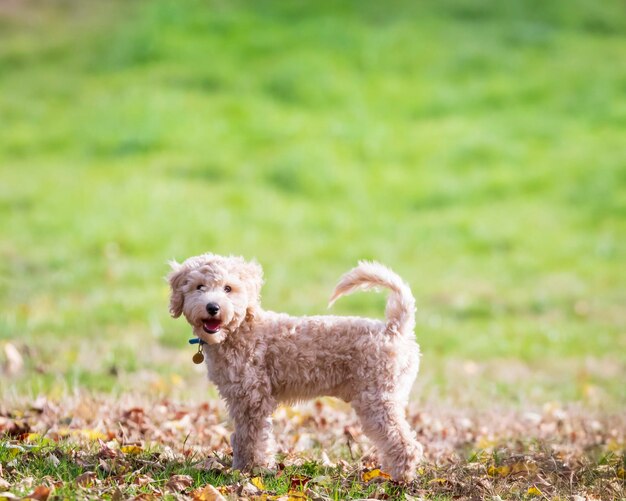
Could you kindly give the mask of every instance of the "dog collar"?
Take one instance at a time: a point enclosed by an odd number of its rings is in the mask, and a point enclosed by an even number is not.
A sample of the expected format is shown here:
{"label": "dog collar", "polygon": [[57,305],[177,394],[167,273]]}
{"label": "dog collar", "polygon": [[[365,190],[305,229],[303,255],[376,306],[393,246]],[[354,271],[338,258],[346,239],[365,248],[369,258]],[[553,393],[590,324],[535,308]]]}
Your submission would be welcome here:
{"label": "dog collar", "polygon": [[207,344],[206,342],[198,338],[192,338],[188,340],[188,343],[192,345],[194,344],[198,344],[202,345]]}

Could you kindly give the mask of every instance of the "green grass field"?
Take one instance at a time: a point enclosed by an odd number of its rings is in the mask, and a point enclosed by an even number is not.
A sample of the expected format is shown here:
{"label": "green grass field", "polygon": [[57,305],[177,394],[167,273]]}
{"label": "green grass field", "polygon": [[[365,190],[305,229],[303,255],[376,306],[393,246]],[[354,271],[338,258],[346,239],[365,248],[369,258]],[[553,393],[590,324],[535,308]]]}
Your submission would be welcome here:
{"label": "green grass field", "polygon": [[[14,344],[25,358],[25,368],[1,388],[14,394],[62,393],[76,386],[107,392],[142,388],[145,381],[165,392],[173,381],[198,380],[189,363],[188,327],[167,315],[166,261],[208,251],[256,257],[266,269],[265,308],[301,314],[320,314],[338,277],[362,258],[377,259],[391,266],[411,284],[419,304],[417,336],[424,351],[421,394],[453,399],[490,396],[521,404],[553,399],[622,406],[626,400],[620,381],[626,374],[626,238],[626,12],[620,2],[425,2],[396,2],[384,7],[375,2],[223,2],[177,1],[82,3],[69,0],[54,5],[42,2],[10,3],[0,8],[0,220],[0,340]],[[334,312],[382,316],[385,296],[361,294],[340,302]]]}
{"label": "green grass field", "polygon": [[[570,405],[607,415],[620,414],[626,406],[626,37],[626,7],[618,0],[489,1],[451,0],[417,2],[153,0],[94,2],[0,1],[0,430],[18,421],[14,441],[0,443],[0,492],[3,466],[11,488],[23,495],[32,489],[24,477],[44,481],[56,468],[37,463],[56,454],[63,483],[96,466],[98,449],[78,449],[90,457],[76,470],[74,445],[26,447],[20,416],[38,394],[60,403],[73,395],[164,397],[194,402],[217,398],[200,369],[192,365],[188,325],[168,317],[167,261],[208,251],[256,258],[265,268],[264,307],[296,314],[323,314],[336,280],[360,259],[376,259],[390,266],[409,282],[418,301],[417,336],[424,354],[413,403],[490,412],[497,408],[543,411]],[[385,294],[357,294],[334,305],[333,313],[383,316]],[[431,469],[418,485],[404,492],[385,487],[388,496],[431,494],[446,500],[468,490],[448,490]],[[623,475],[624,459],[607,462],[616,439],[608,432],[601,454],[593,452],[591,478],[603,480],[604,465]],[[359,471],[325,490],[332,499],[374,495],[376,490],[359,484]],[[171,473],[192,473],[181,457],[173,468],[162,462],[146,470],[161,487]],[[264,478],[273,493],[289,490],[285,478]],[[326,472],[319,464],[293,471],[311,478]],[[59,484],[57,496],[90,496]],[[532,480],[512,497],[533,498]],[[194,488],[209,481],[193,473]],[[60,412],[53,426],[62,427],[65,419]],[[222,484],[239,481],[218,476]]]}

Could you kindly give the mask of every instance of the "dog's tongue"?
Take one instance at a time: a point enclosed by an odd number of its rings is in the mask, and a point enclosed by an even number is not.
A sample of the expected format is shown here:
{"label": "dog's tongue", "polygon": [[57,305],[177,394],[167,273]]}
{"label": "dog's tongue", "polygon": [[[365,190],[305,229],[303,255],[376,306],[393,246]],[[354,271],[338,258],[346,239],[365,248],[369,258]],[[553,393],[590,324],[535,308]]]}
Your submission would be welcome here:
{"label": "dog's tongue", "polygon": [[203,321],[203,326],[204,330],[210,333],[213,333],[219,330],[221,323],[221,321],[217,319],[209,319]]}

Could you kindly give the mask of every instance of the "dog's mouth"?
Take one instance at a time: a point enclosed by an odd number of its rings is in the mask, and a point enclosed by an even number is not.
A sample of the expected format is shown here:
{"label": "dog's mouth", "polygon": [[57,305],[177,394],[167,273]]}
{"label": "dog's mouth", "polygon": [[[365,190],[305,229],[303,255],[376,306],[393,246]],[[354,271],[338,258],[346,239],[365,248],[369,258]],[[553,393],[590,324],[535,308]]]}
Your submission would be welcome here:
{"label": "dog's mouth", "polygon": [[210,319],[205,319],[202,323],[203,329],[206,333],[213,334],[217,333],[220,329],[221,325],[221,320],[212,318]]}

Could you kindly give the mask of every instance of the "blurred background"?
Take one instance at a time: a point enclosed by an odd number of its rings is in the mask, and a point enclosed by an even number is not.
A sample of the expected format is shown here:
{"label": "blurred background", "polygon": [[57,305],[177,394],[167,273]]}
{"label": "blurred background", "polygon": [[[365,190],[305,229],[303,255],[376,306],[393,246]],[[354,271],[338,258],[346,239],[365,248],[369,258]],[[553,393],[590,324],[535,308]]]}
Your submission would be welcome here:
{"label": "blurred background", "polygon": [[[167,261],[209,251],[255,258],[265,267],[264,307],[300,315],[323,313],[336,280],[360,259],[376,259],[390,266],[409,282],[418,301],[417,337],[424,354],[414,399],[464,405],[545,405],[556,400],[612,409],[626,404],[626,135],[626,5],[620,0],[487,1],[483,0],[376,1],[70,0],[0,0],[0,398],[59,396],[79,390],[117,394],[130,392],[203,399],[215,395],[205,382],[204,371],[191,363],[190,327],[168,317]],[[385,294],[359,294],[339,301],[332,312],[383,317]]]}

